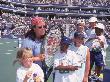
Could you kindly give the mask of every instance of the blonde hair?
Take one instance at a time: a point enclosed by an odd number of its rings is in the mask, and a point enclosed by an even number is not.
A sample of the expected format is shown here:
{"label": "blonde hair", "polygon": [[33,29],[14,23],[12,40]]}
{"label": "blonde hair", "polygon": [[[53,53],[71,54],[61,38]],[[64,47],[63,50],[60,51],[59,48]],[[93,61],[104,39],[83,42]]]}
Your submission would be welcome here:
{"label": "blonde hair", "polygon": [[17,62],[19,62],[20,59],[23,59],[33,57],[32,53],[32,49],[28,48],[20,48],[17,52],[16,60],[14,60],[13,65]]}

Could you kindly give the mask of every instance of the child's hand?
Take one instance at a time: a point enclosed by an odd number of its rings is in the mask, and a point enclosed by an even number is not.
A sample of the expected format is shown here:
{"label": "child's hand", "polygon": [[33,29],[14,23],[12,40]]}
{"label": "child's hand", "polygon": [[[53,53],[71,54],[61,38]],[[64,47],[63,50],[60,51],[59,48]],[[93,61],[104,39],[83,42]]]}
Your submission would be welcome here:
{"label": "child's hand", "polygon": [[36,76],[35,78],[34,76],[34,81],[37,82],[41,82],[40,76]]}
{"label": "child's hand", "polygon": [[27,72],[25,76],[25,80],[27,80],[31,77],[32,73],[32,71],[28,71],[30,72]]}

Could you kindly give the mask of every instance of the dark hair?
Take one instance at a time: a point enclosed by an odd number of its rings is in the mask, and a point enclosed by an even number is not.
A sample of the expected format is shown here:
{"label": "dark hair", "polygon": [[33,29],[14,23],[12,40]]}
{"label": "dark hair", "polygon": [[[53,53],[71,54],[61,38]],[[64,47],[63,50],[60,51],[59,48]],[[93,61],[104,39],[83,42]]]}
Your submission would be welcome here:
{"label": "dark hair", "polygon": [[[28,38],[32,40],[35,41],[36,38],[36,36],[34,31],[34,29],[33,29],[35,27],[35,25],[31,27],[31,30],[30,30],[25,34],[25,38]],[[46,34],[42,36],[41,37],[42,40],[44,38]],[[33,27],[33,28],[32,27]]]}
{"label": "dark hair", "polygon": [[83,39],[85,38],[83,33],[76,31],[74,34],[74,38],[78,38]]}

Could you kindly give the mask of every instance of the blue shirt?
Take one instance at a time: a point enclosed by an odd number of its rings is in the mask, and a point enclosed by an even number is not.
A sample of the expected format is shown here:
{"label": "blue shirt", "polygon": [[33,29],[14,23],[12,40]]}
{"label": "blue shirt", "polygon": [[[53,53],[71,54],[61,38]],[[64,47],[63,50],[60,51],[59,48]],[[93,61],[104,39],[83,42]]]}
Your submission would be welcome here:
{"label": "blue shirt", "polygon": [[[23,40],[22,44],[22,48],[31,48],[33,52],[33,56],[38,56],[40,54],[41,46],[42,42],[37,40],[34,41],[28,38],[27,38]],[[36,61],[35,63],[39,64],[42,68],[42,62],[40,61]]]}

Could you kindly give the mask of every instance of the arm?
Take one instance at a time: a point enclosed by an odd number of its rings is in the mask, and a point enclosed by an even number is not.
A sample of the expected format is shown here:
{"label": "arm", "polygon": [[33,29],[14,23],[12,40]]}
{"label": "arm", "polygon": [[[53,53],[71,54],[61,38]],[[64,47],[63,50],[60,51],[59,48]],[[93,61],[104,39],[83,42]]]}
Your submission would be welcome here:
{"label": "arm", "polygon": [[27,80],[31,77],[32,73],[32,71],[28,71],[30,72],[27,72],[23,81],[23,82],[27,82]]}
{"label": "arm", "polygon": [[87,82],[88,81],[88,77],[90,68],[90,52],[88,48],[87,52],[86,59],[85,71],[84,75],[83,82]]}
{"label": "arm", "polygon": [[55,70],[64,70],[73,71],[78,70],[78,66],[74,66],[70,65],[66,66],[58,65],[60,66],[55,67]]}
{"label": "arm", "polygon": [[35,61],[43,61],[45,59],[45,55],[44,54],[40,54],[40,55],[32,57],[32,60]]}

